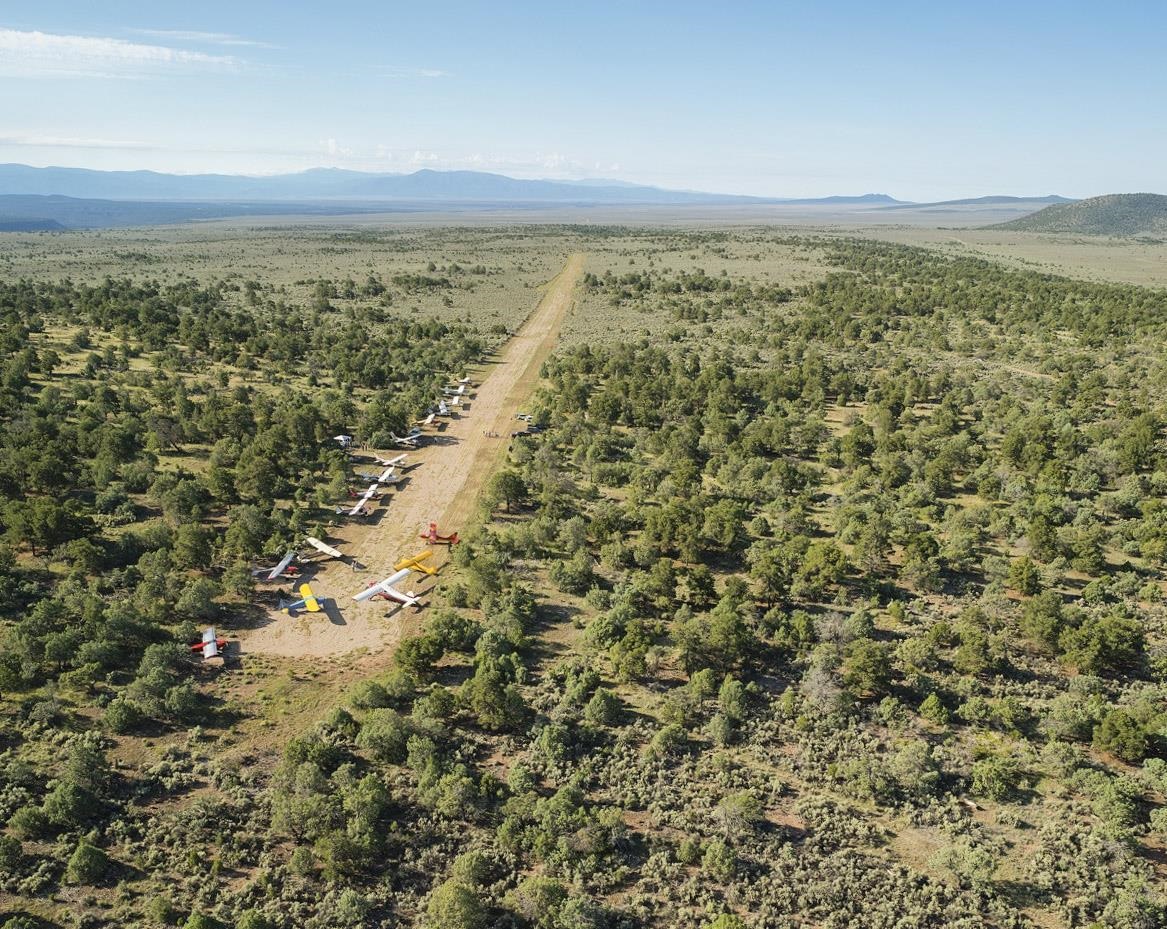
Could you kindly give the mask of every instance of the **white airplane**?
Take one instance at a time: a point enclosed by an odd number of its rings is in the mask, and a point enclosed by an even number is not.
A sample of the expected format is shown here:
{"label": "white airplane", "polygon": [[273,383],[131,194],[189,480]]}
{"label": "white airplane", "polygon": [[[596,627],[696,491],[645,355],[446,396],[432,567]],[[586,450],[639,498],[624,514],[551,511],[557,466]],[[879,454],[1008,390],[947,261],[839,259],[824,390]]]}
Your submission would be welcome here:
{"label": "white airplane", "polygon": [[450,409],[445,400],[443,399],[439,401],[437,415],[445,417],[450,416]]}
{"label": "white airplane", "polygon": [[468,376],[456,380],[458,384],[463,385],[471,386],[471,378]]}
{"label": "white airplane", "polygon": [[460,384],[457,388],[451,387],[443,387],[442,389],[444,394],[451,396],[461,396],[465,394],[466,390],[466,384]]}
{"label": "white airplane", "polygon": [[192,652],[201,652],[203,659],[218,657],[226,645],[226,639],[218,636],[214,627],[207,627],[202,634],[201,641],[190,646]]}
{"label": "white airplane", "polygon": [[400,570],[378,583],[372,584],[352,597],[355,601],[362,602],[376,598],[393,600],[408,606],[419,607],[421,601],[411,592],[407,593],[397,590],[394,585],[406,579],[410,573],[409,567]]}
{"label": "white airplane", "polygon": [[353,444],[353,437],[349,435],[342,435],[344,434],[332,437],[343,449],[347,449]]}
{"label": "white airplane", "polygon": [[397,483],[401,480],[401,476],[396,474],[396,467],[392,466],[385,469],[378,474],[369,474],[365,472],[356,472],[358,476],[364,477],[379,484],[386,484],[393,485]]}
{"label": "white airplane", "polygon": [[384,466],[392,466],[402,464],[407,456],[403,453],[392,458],[387,459],[377,455],[372,456],[378,463]]}
{"label": "white airplane", "polygon": [[369,486],[361,497],[357,501],[353,507],[348,511],[347,515],[352,516],[360,515],[364,507],[373,497],[378,492],[379,484],[375,482]]}
{"label": "white airplane", "polygon": [[311,546],[318,551],[333,558],[339,558],[343,557],[341,552],[335,548],[328,545],[315,537],[306,537],[305,541]]}
{"label": "white airplane", "polygon": [[394,443],[399,447],[413,449],[417,447],[421,433],[412,431],[404,437],[400,437],[390,431],[390,435]]}
{"label": "white airplane", "polygon": [[296,551],[288,551],[280,562],[270,570],[265,568],[254,569],[251,574],[256,577],[266,573],[265,580],[272,581],[284,574],[289,567],[296,556]]}
{"label": "white airplane", "polygon": [[422,427],[426,427],[432,425],[435,418],[436,414],[431,412],[424,418],[414,422],[413,426]]}

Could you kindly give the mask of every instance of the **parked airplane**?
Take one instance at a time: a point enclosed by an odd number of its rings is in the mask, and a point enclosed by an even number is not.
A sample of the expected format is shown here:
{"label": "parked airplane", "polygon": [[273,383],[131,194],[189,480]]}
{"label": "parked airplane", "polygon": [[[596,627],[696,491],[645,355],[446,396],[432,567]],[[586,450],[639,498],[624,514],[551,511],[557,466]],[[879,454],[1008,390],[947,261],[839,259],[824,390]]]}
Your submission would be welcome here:
{"label": "parked airplane", "polygon": [[419,441],[421,435],[420,431],[415,430],[411,430],[411,432],[404,437],[397,436],[395,433],[390,432],[391,438],[396,446],[400,448],[414,449],[418,447]]}
{"label": "parked airplane", "polygon": [[378,492],[379,484],[374,481],[365,491],[352,508],[346,515],[355,516],[361,515],[366,506],[375,496]]}
{"label": "parked airplane", "polygon": [[398,483],[401,479],[401,475],[396,475],[396,467],[390,467],[376,475],[359,471],[355,473],[359,476],[364,477],[379,484],[387,484],[392,485]]}
{"label": "parked airplane", "polygon": [[433,424],[436,414],[431,412],[424,418],[413,423],[414,427],[426,427]]}
{"label": "parked airplane", "polygon": [[444,536],[439,534],[436,522],[430,522],[427,530],[418,536],[430,544],[441,544],[452,545],[459,544],[460,540],[456,531],[449,535]]}
{"label": "parked airplane", "polygon": [[405,454],[401,454],[389,459],[383,458],[377,455],[372,456],[381,465],[390,467],[402,464],[407,456]]}
{"label": "parked airplane", "polygon": [[451,414],[451,410],[444,399],[439,401],[439,404],[437,414],[444,417],[449,417]]}
{"label": "parked airplane", "polygon": [[277,565],[270,569],[266,568],[253,569],[252,576],[256,577],[266,574],[265,580],[271,581],[281,576],[295,577],[299,575],[299,568],[290,563],[296,558],[296,551],[288,551],[283,558]]}
{"label": "parked airplane", "polygon": [[469,376],[467,376],[457,380],[457,383],[461,385],[472,386],[471,379]]}
{"label": "parked airplane", "polygon": [[419,571],[431,576],[438,574],[438,569],[422,563],[427,559],[431,558],[433,554],[432,550],[426,550],[417,554],[404,559],[400,561],[394,566],[395,570],[399,571],[407,568]]}
{"label": "parked airplane", "polygon": [[313,593],[308,583],[300,585],[299,592],[301,596],[299,600],[291,601],[280,601],[279,608],[282,612],[289,614],[302,609],[308,612],[317,612],[321,610],[320,603]]}
{"label": "parked airplane", "polygon": [[321,553],[333,558],[339,558],[343,557],[341,552],[333,547],[329,546],[320,540],[314,537],[306,537],[305,542]]}
{"label": "parked airplane", "polygon": [[215,627],[207,627],[202,634],[201,640],[190,646],[192,652],[201,652],[204,659],[217,657],[226,647],[227,641],[224,637],[217,637]]}
{"label": "parked airplane", "polygon": [[404,568],[377,583],[370,582],[369,587],[352,596],[355,601],[361,602],[373,599],[382,599],[393,600],[416,608],[420,606],[420,600],[411,592],[407,593],[397,590],[394,585],[407,578],[410,573],[410,568]]}
{"label": "parked airplane", "polygon": [[464,396],[467,388],[465,384],[461,384],[457,387],[443,387],[442,389],[444,394],[451,396]]}

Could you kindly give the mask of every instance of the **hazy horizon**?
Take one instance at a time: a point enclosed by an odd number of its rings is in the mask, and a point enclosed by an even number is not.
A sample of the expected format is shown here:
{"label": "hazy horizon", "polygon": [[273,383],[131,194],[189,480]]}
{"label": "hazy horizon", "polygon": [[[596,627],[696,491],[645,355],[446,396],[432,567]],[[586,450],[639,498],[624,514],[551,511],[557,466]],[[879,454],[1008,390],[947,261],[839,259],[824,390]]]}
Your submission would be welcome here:
{"label": "hazy horizon", "polygon": [[678,190],[793,198],[880,193],[921,202],[990,195],[1087,197],[1106,192],[1167,190],[1167,127],[1152,118],[1167,93],[1157,45],[1167,23],[1167,10],[1146,2],[1099,10],[1086,3],[984,4],[962,11],[905,1],[875,8],[849,1],[814,10],[748,3],[716,18],[705,5],[676,3],[665,18],[633,5],[600,4],[586,16],[526,2],[488,11],[464,2],[389,9],[365,1],[321,11],[218,1],[176,10],[134,0],[79,10],[66,3],[15,1],[0,15],[0,73],[15,90],[0,107],[0,161],[42,166],[266,176],[323,167],[404,174],[423,168],[485,171],[523,179],[578,180],[601,178]]}

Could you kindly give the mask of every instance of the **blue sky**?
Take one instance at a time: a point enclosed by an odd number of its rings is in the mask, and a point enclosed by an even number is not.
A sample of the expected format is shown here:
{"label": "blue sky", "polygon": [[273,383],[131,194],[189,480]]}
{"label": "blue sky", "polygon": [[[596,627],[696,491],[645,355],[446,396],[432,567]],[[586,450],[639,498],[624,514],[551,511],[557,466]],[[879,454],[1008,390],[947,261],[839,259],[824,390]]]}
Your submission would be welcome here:
{"label": "blue sky", "polygon": [[404,172],[423,167],[489,170],[524,177],[607,177],[671,187],[778,196],[884,192],[909,199],[1054,192],[1069,196],[1139,190],[1167,191],[1167,4],[1159,2],[771,2],[465,3],[333,2],[69,2],[5,0],[0,15],[0,161],[187,172],[274,173],[321,166]]}

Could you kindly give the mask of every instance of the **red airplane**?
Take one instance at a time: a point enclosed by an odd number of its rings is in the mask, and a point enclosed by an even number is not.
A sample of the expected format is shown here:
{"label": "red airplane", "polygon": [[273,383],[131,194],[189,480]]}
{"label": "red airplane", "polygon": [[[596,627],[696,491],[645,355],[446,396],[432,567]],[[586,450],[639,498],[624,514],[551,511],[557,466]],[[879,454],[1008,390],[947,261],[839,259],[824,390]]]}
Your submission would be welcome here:
{"label": "red airplane", "polygon": [[458,544],[460,540],[456,531],[449,535],[443,536],[438,533],[437,524],[432,521],[427,528],[429,529],[418,536],[429,544],[440,544],[453,545]]}
{"label": "red airplane", "polygon": [[227,645],[227,639],[216,635],[214,627],[209,627],[204,630],[201,641],[190,645],[191,652],[201,653],[204,658],[218,657]]}

